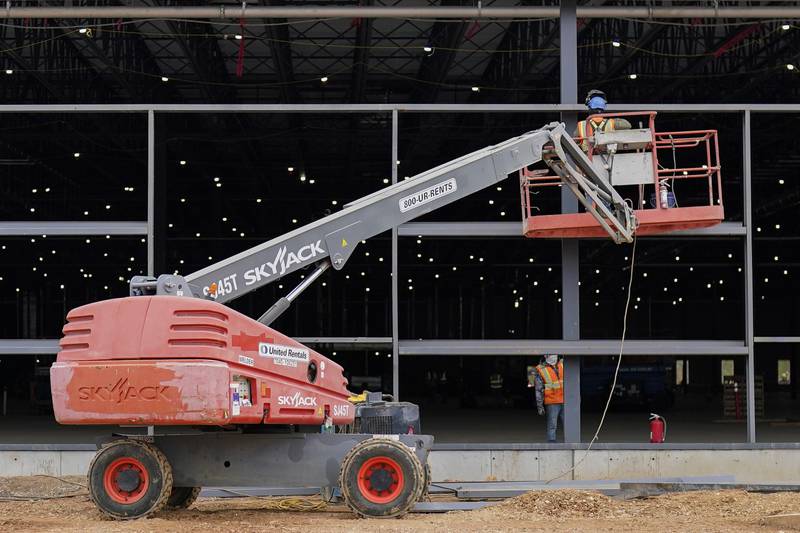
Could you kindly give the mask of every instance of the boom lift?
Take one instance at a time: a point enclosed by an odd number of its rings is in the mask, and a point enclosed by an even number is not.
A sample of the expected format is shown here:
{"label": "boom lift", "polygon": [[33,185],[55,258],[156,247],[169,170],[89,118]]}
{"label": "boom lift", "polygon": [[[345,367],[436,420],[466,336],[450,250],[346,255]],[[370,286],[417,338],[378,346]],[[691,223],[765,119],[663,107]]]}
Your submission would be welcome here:
{"label": "boom lift", "polygon": [[[187,276],[133,277],[129,297],[91,303],[68,312],[58,356],[50,371],[55,417],[61,424],[110,424],[149,427],[148,435],[115,434],[101,443],[89,469],[89,488],[92,499],[104,514],[120,519],[144,517],[166,507],[188,507],[204,486],[265,486],[339,488],[346,503],[360,516],[390,517],[404,514],[426,493],[430,478],[427,461],[434,437],[421,434],[417,405],[386,400],[373,392],[354,404],[340,365],[268,326],[301,292],[330,267],[341,270],[359,242],[474,193],[544,160],[564,185],[571,188],[596,226],[616,243],[632,241],[637,226],[633,210],[610,184],[607,169],[599,169],[558,122],[467,155],[350,203],[340,211]],[[313,263],[317,269],[255,321],[222,304]]]}

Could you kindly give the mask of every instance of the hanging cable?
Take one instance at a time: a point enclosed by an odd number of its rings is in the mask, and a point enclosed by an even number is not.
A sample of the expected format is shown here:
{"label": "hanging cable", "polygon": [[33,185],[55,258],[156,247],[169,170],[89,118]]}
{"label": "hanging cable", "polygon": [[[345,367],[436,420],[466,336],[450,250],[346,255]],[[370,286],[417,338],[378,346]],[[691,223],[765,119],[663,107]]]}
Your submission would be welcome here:
{"label": "hanging cable", "polygon": [[586,459],[594,444],[597,440],[604,423],[615,390],[620,369],[627,329],[627,323],[629,307],[631,296],[633,280],[637,239],[636,234],[634,234],[632,253],[631,252],[630,273],[625,306],[623,316],[623,324],[619,354],[610,390],[601,418],[594,435],[587,448],[582,458],[569,469],[548,480],[544,483],[548,484],[572,472]]}

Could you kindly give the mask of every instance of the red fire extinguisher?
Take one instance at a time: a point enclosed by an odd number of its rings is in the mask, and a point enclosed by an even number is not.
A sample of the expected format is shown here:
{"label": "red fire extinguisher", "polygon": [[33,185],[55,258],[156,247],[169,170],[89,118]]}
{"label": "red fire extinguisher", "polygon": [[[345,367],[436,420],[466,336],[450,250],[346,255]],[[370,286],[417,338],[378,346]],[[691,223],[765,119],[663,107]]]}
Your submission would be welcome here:
{"label": "red fire extinguisher", "polygon": [[649,418],[650,430],[650,443],[662,443],[665,441],[666,433],[666,422],[664,418],[657,414],[651,413]]}

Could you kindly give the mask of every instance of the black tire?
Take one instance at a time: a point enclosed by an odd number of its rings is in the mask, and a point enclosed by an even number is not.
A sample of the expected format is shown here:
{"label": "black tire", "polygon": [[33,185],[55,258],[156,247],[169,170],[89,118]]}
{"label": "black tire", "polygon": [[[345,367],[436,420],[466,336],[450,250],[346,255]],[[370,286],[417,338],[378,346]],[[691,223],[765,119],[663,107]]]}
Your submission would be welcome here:
{"label": "black tire", "polygon": [[172,469],[163,453],[151,444],[130,440],[117,440],[101,448],[94,457],[89,467],[88,478],[89,493],[92,500],[102,513],[114,519],[134,519],[149,516],[164,508],[172,490]]}
{"label": "black tire", "polygon": [[431,469],[430,464],[426,462],[424,466],[424,479],[422,491],[419,501],[427,501],[429,498],[429,491],[431,480]]}
{"label": "black tire", "polygon": [[202,487],[173,487],[166,504],[166,509],[185,509],[191,506],[195,502],[199,495]]}
{"label": "black tire", "polygon": [[384,438],[371,438],[357,444],[347,454],[341,464],[339,479],[342,495],[346,504],[359,516],[375,518],[394,518],[406,514],[420,498],[424,489],[425,470],[413,451],[401,442]]}

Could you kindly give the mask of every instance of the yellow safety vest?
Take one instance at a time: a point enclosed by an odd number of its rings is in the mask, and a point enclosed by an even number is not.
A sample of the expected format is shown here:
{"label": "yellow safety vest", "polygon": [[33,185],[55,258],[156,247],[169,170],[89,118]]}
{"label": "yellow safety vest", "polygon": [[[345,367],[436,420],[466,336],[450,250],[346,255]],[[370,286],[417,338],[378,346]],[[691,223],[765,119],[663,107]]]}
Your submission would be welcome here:
{"label": "yellow safety vest", "polygon": [[581,147],[584,151],[588,151],[588,139],[593,136],[595,131],[599,129],[601,131],[615,131],[615,119],[611,118],[592,118],[591,120],[587,119],[578,123],[577,133],[577,137],[581,138]]}

